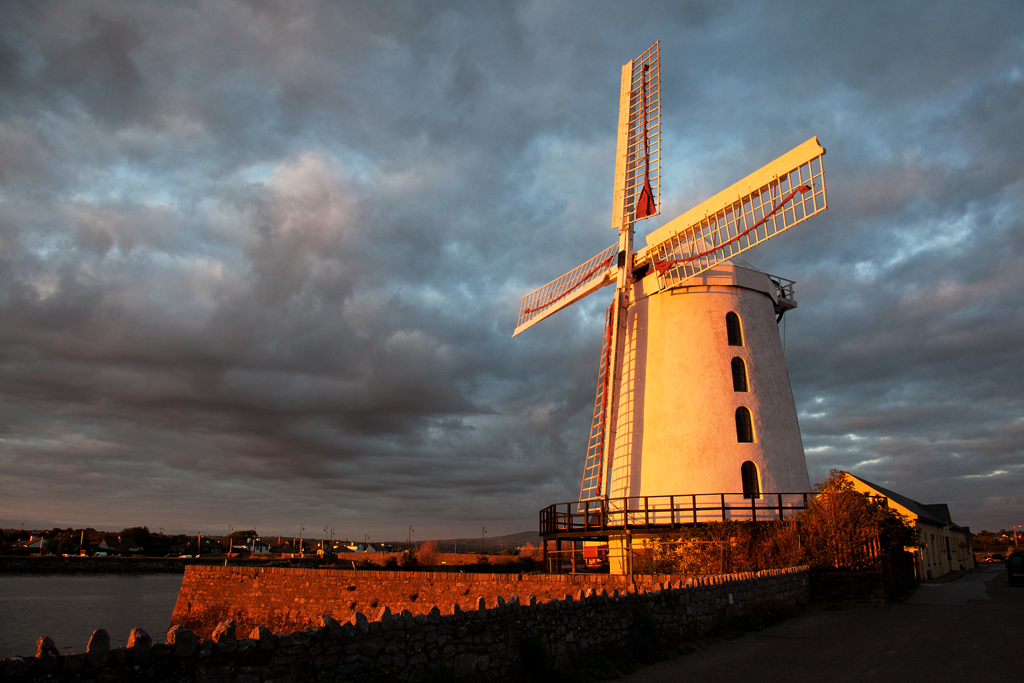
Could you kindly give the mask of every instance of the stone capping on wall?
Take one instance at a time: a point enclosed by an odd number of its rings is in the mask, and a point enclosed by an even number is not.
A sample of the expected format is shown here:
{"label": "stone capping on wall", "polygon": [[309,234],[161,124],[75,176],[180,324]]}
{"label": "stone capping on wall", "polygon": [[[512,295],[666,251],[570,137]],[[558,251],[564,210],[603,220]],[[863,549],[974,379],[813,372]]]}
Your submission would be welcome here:
{"label": "stone capping on wall", "polygon": [[[708,631],[723,618],[809,600],[810,586],[807,567],[698,578],[675,577],[652,588],[608,593],[607,589],[582,588],[574,595],[541,603],[532,594],[523,603],[515,593],[507,600],[497,595],[495,607],[488,608],[483,597],[477,599],[475,608],[464,610],[457,603],[446,616],[435,606],[426,614],[414,615],[407,610],[395,614],[386,605],[372,622],[360,611],[346,624],[324,614],[319,625],[288,634],[274,634],[263,625],[252,629],[247,638],[236,638],[236,624],[229,620],[218,625],[211,638],[200,638],[182,626],[171,627],[165,643],[155,643],[141,629],[133,629],[128,646],[112,649],[106,631],[95,631],[84,654],[61,655],[51,639],[41,637],[35,657],[13,657],[0,661],[0,682],[104,680],[108,682],[144,680],[159,681],[214,681],[252,683],[281,679],[332,681],[367,667],[387,667],[415,681],[426,677],[432,669],[441,668],[488,677],[516,672],[522,641],[539,639],[555,657],[564,657],[578,651],[628,643],[636,608],[647,607],[664,633],[691,635]],[[555,583],[597,583],[592,581],[565,581],[551,577]]]}

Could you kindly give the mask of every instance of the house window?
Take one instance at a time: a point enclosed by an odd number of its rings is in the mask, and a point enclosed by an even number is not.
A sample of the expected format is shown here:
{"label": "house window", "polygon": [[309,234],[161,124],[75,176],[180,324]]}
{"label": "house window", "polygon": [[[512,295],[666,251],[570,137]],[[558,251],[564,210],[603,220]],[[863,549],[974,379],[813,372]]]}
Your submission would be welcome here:
{"label": "house window", "polygon": [[740,357],[734,357],[731,362],[734,391],[739,392],[748,392],[748,387],[747,376],[745,362]]}
{"label": "house window", "polygon": [[739,407],[736,411],[735,416],[738,442],[743,443],[749,443],[754,441],[753,435],[752,422],[750,411],[745,407]]}
{"label": "house window", "polygon": [[760,499],[760,491],[758,473],[756,465],[750,461],[745,461],[741,467],[741,474],[743,490],[743,495],[745,499]]}
{"label": "house window", "polygon": [[744,346],[740,320],[737,314],[733,312],[729,312],[726,316],[728,343],[731,346]]}

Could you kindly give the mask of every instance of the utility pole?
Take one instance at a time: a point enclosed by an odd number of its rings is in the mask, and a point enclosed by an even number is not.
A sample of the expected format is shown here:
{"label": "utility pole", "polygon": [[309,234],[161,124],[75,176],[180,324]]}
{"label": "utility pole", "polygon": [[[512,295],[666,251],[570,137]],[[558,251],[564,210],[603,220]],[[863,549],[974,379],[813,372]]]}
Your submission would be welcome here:
{"label": "utility pole", "polygon": [[414,530],[413,526],[411,524],[408,528],[409,530],[408,538],[408,542],[411,549],[411,535]]}
{"label": "utility pole", "polygon": [[486,526],[482,527],[481,546],[481,552],[483,552],[485,547],[485,544]]}

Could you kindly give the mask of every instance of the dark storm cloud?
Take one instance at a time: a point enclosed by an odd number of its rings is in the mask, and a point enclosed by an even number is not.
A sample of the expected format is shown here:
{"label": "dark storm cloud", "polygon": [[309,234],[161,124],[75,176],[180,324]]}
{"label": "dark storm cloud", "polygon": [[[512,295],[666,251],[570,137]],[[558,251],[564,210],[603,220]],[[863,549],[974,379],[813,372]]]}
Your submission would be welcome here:
{"label": "dark storm cloud", "polygon": [[512,341],[519,296],[578,264],[615,240],[609,227],[619,66],[662,38],[666,220],[814,134],[826,144],[831,211],[748,255],[759,268],[798,280],[800,307],[785,320],[786,349],[813,479],[842,466],[927,502],[949,501],[961,522],[1003,527],[1024,510],[1021,390],[1008,379],[1021,374],[1022,192],[1024,55],[1019,4],[865,4],[669,3],[636,9],[620,4],[502,3],[287,4],[226,1],[148,5],[95,1],[4,6],[0,33],[0,515],[6,522],[136,524],[195,530],[231,524],[287,533],[301,521],[385,537],[414,522],[424,534],[469,533],[482,522],[493,532],[533,528],[537,507],[576,496],[592,405],[605,295],[593,296]]}

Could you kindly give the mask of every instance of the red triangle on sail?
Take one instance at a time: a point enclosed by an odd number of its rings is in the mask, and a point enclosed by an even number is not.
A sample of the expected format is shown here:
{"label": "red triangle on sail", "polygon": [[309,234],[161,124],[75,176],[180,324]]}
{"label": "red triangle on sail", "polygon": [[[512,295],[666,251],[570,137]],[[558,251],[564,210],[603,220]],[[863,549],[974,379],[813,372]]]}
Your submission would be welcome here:
{"label": "red triangle on sail", "polygon": [[635,219],[640,219],[655,215],[657,210],[655,204],[652,191],[648,177],[645,173],[645,181],[637,202],[635,213]]}

